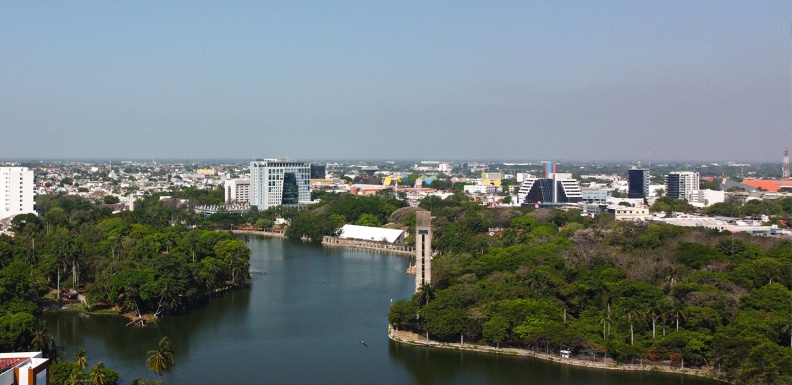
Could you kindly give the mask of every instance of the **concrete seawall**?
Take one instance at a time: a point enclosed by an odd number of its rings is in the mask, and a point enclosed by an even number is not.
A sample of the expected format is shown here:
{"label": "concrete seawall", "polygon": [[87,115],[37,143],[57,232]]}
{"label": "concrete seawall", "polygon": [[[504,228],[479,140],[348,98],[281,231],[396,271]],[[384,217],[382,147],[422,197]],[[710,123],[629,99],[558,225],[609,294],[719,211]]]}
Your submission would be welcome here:
{"label": "concrete seawall", "polygon": [[260,235],[263,236],[279,238],[285,238],[285,235],[283,233],[269,232],[265,231],[247,230],[232,230],[230,231],[234,234]]}
{"label": "concrete seawall", "polygon": [[364,249],[381,251],[406,255],[414,255],[416,249],[412,246],[408,246],[396,245],[382,242],[378,242],[361,240],[343,239],[331,236],[324,236],[322,242],[323,246],[359,248]]}
{"label": "concrete seawall", "polygon": [[490,346],[467,343],[448,343],[429,340],[424,336],[405,331],[399,331],[388,325],[388,337],[395,342],[426,347],[473,351],[490,353],[532,357],[549,361],[557,362],[562,364],[599,369],[627,371],[654,371],[690,375],[712,379],[728,383],[715,372],[708,370],[671,367],[666,365],[645,365],[621,364],[609,359],[605,362],[584,360],[573,358],[562,358],[558,355],[541,353],[525,349],[507,348],[498,348]]}

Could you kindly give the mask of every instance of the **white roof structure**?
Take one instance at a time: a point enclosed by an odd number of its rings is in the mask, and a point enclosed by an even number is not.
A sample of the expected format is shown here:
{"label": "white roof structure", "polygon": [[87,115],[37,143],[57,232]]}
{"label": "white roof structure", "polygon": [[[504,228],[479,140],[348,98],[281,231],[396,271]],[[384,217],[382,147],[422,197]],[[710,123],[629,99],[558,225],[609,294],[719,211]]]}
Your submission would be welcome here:
{"label": "white roof structure", "polygon": [[351,239],[373,241],[379,241],[391,243],[401,243],[404,238],[404,230],[352,225],[347,224],[342,227],[340,231],[339,238],[346,239]]}

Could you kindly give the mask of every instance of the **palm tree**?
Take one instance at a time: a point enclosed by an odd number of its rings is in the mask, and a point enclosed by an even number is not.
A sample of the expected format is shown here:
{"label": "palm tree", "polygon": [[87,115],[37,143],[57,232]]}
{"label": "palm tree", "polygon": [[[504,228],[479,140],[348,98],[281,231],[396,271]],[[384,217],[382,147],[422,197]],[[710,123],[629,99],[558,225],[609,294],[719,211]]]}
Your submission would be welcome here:
{"label": "palm tree", "polygon": [[640,310],[636,301],[627,301],[625,309],[625,316],[627,320],[630,325],[631,337],[631,345],[635,344],[634,343],[634,322],[642,316],[642,312]]}
{"label": "palm tree", "polygon": [[662,320],[664,316],[664,311],[662,303],[656,303],[647,311],[646,316],[651,319],[652,323],[652,329],[653,339],[657,338],[656,337],[656,324],[658,320]]}
{"label": "palm tree", "polygon": [[83,370],[87,367],[88,359],[87,353],[86,352],[83,347],[79,346],[74,354],[75,364]]}
{"label": "palm tree", "polygon": [[147,367],[153,372],[161,376],[175,365],[174,356],[167,337],[163,337],[160,341],[157,349],[148,351],[146,363]]}
{"label": "palm tree", "polygon": [[98,385],[109,385],[109,380],[106,372],[106,368],[102,362],[100,362],[90,369],[89,376],[91,380],[94,383]]}
{"label": "palm tree", "polygon": [[673,308],[670,303],[666,300],[659,302],[658,306],[660,319],[662,323],[662,328],[663,336],[667,335],[666,334],[666,327],[667,323],[671,320],[671,317],[673,312]]}
{"label": "palm tree", "polygon": [[435,297],[435,293],[434,288],[431,283],[426,283],[419,288],[417,293],[420,304],[426,305],[429,301]]}
{"label": "palm tree", "polygon": [[610,326],[612,322],[609,311],[605,311],[601,316],[599,320],[603,327],[603,339],[607,338],[606,337],[606,330],[610,331]]}
{"label": "palm tree", "polygon": [[680,320],[682,320],[686,319],[686,315],[683,310],[684,308],[683,304],[680,302],[676,302],[671,306],[673,306],[672,311],[673,318],[675,319],[676,329],[677,332],[679,329]]}
{"label": "palm tree", "polygon": [[64,383],[64,385],[81,385],[85,383],[85,375],[83,371],[76,367],[75,366],[69,376]]}
{"label": "palm tree", "polygon": [[39,321],[38,326],[33,332],[33,337],[31,341],[31,345],[46,355],[54,344],[52,335],[49,332],[46,325],[46,322]]}
{"label": "palm tree", "polygon": [[789,336],[790,338],[790,348],[792,348],[792,323],[783,323],[780,328],[781,334],[785,334]]}
{"label": "palm tree", "polygon": [[109,236],[108,239],[110,244],[111,254],[112,259],[115,260],[116,258],[116,250],[120,248],[122,244],[122,240],[120,236]]}
{"label": "palm tree", "polygon": [[668,287],[672,287],[677,283],[677,279],[679,276],[680,272],[680,268],[675,266],[671,266],[665,269],[665,281],[664,285]]}
{"label": "palm tree", "polygon": [[606,284],[602,286],[603,299],[606,301],[607,317],[608,321],[607,328],[608,333],[610,333],[611,321],[611,302],[616,298],[616,294],[612,288]]}

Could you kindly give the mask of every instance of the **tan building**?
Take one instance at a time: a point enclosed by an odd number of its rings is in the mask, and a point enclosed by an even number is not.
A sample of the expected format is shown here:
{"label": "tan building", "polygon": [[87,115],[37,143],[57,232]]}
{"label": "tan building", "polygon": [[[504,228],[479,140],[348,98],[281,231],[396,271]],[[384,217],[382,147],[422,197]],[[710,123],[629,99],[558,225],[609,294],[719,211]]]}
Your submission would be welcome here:
{"label": "tan building", "polygon": [[609,206],[607,209],[607,213],[614,215],[615,220],[628,221],[638,221],[647,220],[651,216],[648,208],[644,207],[630,207],[619,205],[614,206]]}

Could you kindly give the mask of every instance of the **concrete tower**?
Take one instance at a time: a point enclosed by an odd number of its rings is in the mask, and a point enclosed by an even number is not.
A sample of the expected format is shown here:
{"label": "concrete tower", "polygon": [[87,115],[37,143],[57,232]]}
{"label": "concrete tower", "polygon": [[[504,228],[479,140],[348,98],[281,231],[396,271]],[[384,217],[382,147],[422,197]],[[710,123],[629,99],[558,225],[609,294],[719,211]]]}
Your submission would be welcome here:
{"label": "concrete tower", "polygon": [[431,228],[431,211],[416,211],[416,271],[415,275],[416,285],[416,293],[424,284],[431,284],[432,229]]}

